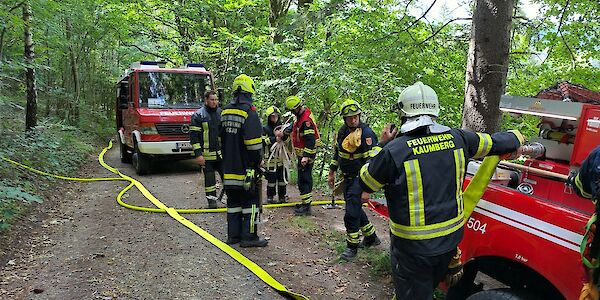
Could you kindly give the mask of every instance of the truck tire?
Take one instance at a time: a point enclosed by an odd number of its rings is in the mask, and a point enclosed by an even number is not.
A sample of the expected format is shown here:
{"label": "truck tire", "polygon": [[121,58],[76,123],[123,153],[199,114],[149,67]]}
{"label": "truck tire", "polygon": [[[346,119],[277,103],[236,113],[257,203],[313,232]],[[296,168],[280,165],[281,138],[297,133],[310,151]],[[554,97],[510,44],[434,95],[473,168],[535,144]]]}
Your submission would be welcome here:
{"label": "truck tire", "polygon": [[527,300],[540,299],[534,296],[524,292],[524,291],[507,288],[502,288],[500,289],[493,289],[481,291],[474,294],[467,298],[466,300]]}
{"label": "truck tire", "polygon": [[137,175],[145,175],[149,173],[150,167],[150,157],[140,152],[136,144],[134,147],[134,152],[132,156],[132,163]]}
{"label": "truck tire", "polygon": [[120,158],[122,163],[131,163],[132,161],[132,153],[129,152],[129,147],[122,143],[122,142],[119,135],[117,135],[117,138],[119,142],[120,154]]}

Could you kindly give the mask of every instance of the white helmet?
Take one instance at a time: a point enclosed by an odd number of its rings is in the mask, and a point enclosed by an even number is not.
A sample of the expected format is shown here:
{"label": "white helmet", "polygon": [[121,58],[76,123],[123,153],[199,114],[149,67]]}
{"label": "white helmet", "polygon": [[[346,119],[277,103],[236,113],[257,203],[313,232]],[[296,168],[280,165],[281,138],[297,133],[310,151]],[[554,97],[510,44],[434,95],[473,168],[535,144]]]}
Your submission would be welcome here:
{"label": "white helmet", "polygon": [[400,111],[402,116],[411,117],[422,115],[430,115],[438,117],[439,113],[439,104],[436,92],[430,87],[419,81],[403,90],[398,98],[397,107]]}

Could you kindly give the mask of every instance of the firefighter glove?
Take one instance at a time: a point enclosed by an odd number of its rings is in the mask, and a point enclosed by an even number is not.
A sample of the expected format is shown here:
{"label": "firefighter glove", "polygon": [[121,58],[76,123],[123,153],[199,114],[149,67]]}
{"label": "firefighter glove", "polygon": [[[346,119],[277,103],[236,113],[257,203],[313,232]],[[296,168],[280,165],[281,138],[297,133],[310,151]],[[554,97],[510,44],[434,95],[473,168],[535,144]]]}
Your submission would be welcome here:
{"label": "firefighter glove", "polygon": [[248,191],[253,190],[254,190],[255,186],[255,170],[253,169],[247,169],[244,181],[244,190]]}
{"label": "firefighter glove", "polygon": [[580,295],[579,300],[598,300],[600,297],[597,287],[590,282],[587,283],[586,282],[582,288]]}
{"label": "firefighter glove", "polygon": [[456,253],[451,260],[448,266],[448,270],[444,280],[448,287],[454,286],[462,277],[464,272],[463,270],[463,266],[461,262],[461,251],[458,247]]}

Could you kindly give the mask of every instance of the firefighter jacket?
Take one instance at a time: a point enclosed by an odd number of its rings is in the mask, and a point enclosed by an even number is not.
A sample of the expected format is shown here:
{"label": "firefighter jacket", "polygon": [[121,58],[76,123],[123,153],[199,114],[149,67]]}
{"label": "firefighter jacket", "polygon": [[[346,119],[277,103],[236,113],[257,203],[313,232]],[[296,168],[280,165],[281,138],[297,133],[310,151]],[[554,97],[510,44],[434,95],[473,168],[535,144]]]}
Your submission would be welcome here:
{"label": "firefighter jacket", "polygon": [[484,133],[475,133],[457,129],[450,129],[446,132],[433,134],[428,132],[426,127],[421,127],[391,141],[373,158],[361,168],[359,181],[363,189],[368,192],[374,192],[384,187],[389,213],[389,222],[393,246],[408,252],[426,256],[435,256],[451,251],[458,245],[463,235],[463,227],[465,220],[462,190],[468,159],[513,152],[521,146],[524,140],[519,131],[495,133],[491,135]]}
{"label": "firefighter jacket", "polygon": [[256,107],[252,105],[252,99],[250,95],[245,93],[238,93],[230,104],[224,107],[221,116],[221,134],[223,161],[222,165],[223,175],[223,184],[225,188],[239,189],[243,189],[246,172],[250,169],[258,169],[262,156],[262,128],[259,117],[256,111]]}
{"label": "firefighter jacket", "polygon": [[[273,123],[269,120],[268,120],[266,125],[262,129],[263,134],[262,139],[263,137],[263,149],[264,147],[263,155],[267,168],[271,168],[284,165],[283,164],[278,157],[271,158],[270,162],[266,161],[270,158],[271,152],[271,147],[276,141],[275,133],[274,132],[275,128],[281,125],[281,122]],[[285,135],[281,138],[285,140],[287,138]]]}
{"label": "firefighter jacket", "polygon": [[587,157],[582,164],[575,178],[571,180],[575,190],[580,197],[590,198],[594,200],[600,200],[600,146],[598,146]]}
{"label": "firefighter jacket", "polygon": [[[330,170],[336,171],[339,168],[344,175],[353,177],[358,175],[361,167],[366,163],[368,159],[375,156],[381,149],[377,144],[377,137],[371,128],[366,124],[361,122],[355,131],[351,128],[344,124],[339,130],[337,134],[336,143],[334,149],[334,153],[332,161],[330,165]],[[359,131],[359,129],[362,131],[358,145],[354,151],[350,152],[343,145],[344,140],[353,132]]]}
{"label": "firefighter jacket", "polygon": [[315,120],[309,108],[305,107],[304,111],[301,116],[299,116],[296,122],[294,122],[292,130],[292,143],[296,152],[299,157],[307,157],[311,159],[314,159],[316,155],[316,147],[320,137]]}
{"label": "firefighter jacket", "polygon": [[204,156],[206,161],[215,161],[221,159],[221,150],[219,132],[221,117],[221,108],[218,107],[213,109],[203,106],[192,115],[190,127],[190,142],[191,142],[195,157]]}

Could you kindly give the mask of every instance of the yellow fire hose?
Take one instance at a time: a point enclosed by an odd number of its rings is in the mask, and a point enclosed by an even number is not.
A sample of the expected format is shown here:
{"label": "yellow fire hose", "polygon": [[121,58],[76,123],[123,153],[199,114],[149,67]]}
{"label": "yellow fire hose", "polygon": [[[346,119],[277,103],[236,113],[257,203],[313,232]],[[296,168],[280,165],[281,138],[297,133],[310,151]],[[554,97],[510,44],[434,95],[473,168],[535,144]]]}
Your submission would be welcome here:
{"label": "yellow fire hose", "polygon": [[500,160],[500,156],[489,156],[484,158],[484,159],[474,176],[472,177],[471,181],[463,193],[464,209],[465,219],[468,219],[474,210],[477,204],[483,195],[493,175]]}
{"label": "yellow fire hose", "polygon": [[[226,212],[226,208],[208,209],[177,209],[169,207],[161,202],[148,191],[142,183],[122,173],[117,169],[110,166],[104,162],[104,155],[108,150],[112,148],[112,141],[110,141],[108,146],[102,150],[98,157],[99,162],[104,168],[121,177],[105,178],[79,178],[62,176],[49,173],[30,167],[2,156],[2,160],[32,172],[46,176],[64,180],[85,182],[100,181],[129,181],[128,185],[120,191],[116,198],[118,203],[123,207],[139,211],[167,213],[174,219],[190,229],[237,261],[278,292],[283,295],[296,299],[308,299],[306,296],[289,290],[275,279],[259,266],[236,250],[185,218],[180,215],[182,213],[209,213]],[[128,204],[122,201],[122,196],[130,189],[134,186],[149,200],[157,207],[145,207]],[[301,202],[290,202],[292,203],[272,204],[263,205],[266,208],[272,208],[293,206]],[[329,204],[331,201],[313,201],[311,205],[320,205]],[[343,204],[345,201],[336,201],[336,203]]]}

